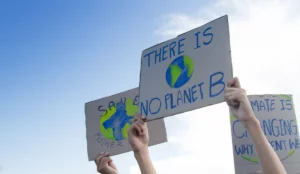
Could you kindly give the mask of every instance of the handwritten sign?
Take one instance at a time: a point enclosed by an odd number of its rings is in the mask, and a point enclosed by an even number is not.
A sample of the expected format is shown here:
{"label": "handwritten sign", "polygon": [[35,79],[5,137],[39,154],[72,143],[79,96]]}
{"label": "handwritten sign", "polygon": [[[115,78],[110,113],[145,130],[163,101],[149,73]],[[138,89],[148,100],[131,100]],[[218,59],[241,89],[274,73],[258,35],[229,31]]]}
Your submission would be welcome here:
{"label": "handwritten sign", "polygon": [[198,28],[192,30],[177,37],[147,49],[142,52],[141,61],[140,84],[140,113],[146,116],[151,120],[169,116],[180,113],[219,103],[224,101],[224,97],[223,92],[227,81],[233,78],[230,48],[228,20],[227,16],[224,16]]}
{"label": "handwritten sign", "polygon": [[[256,117],[259,119],[261,127],[264,133],[281,160],[289,174],[299,174],[300,168],[300,144],[298,128],[294,108],[293,100],[291,95],[249,95],[248,97]],[[242,124],[231,115],[231,128],[233,145],[233,149],[235,165],[236,174],[249,174],[257,171],[261,171],[261,167],[252,142],[247,131],[245,129]]]}
{"label": "handwritten sign", "polygon": [[[139,99],[138,92],[138,88],[130,90],[117,94],[97,100],[89,102],[85,104],[86,126],[86,132],[88,151],[88,157],[90,161],[95,159],[99,154],[101,152],[108,152],[112,155],[115,155],[131,151],[131,148],[127,140],[128,136],[128,130],[133,120],[135,114],[138,113],[138,105]],[[165,128],[164,119],[156,120],[155,121],[147,122],[150,140],[149,145],[154,145],[162,143],[167,141],[166,129]]]}

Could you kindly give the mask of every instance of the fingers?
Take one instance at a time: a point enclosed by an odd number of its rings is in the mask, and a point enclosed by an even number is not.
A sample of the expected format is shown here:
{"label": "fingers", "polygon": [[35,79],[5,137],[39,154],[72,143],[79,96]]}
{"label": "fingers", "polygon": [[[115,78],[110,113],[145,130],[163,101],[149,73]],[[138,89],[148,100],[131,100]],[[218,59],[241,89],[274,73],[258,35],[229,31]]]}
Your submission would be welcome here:
{"label": "fingers", "polygon": [[227,88],[231,88],[233,83],[233,80],[231,80],[227,82]]}
{"label": "fingers", "polygon": [[238,91],[238,88],[234,88],[230,87],[231,88],[225,88],[224,93],[224,98],[226,102],[228,105],[229,106],[236,106],[238,104],[235,99],[237,91]]}
{"label": "fingers", "polygon": [[240,88],[229,88],[224,92],[224,96],[225,100],[229,106],[236,106],[245,99],[247,98],[246,91],[244,89]]}
{"label": "fingers", "polygon": [[239,80],[238,77],[236,77],[231,80],[227,82],[227,87],[230,88],[241,88],[241,85]]}
{"label": "fingers", "polygon": [[238,95],[236,91],[232,92],[225,94],[225,99],[228,105],[231,106],[237,106],[239,104],[237,100],[237,95]]}
{"label": "fingers", "polygon": [[138,135],[144,135],[146,131],[146,117],[141,115],[137,115],[135,118],[131,128],[134,134],[135,132]]}
{"label": "fingers", "polygon": [[112,160],[108,162],[108,165],[113,168],[116,169],[117,169],[116,165],[114,164]]}
{"label": "fingers", "polygon": [[145,124],[147,123],[143,122],[145,121],[139,120],[137,121],[137,125],[140,129],[141,130],[140,135],[144,135],[145,133]]}
{"label": "fingers", "polygon": [[[104,157],[103,159],[102,157],[101,164],[108,165],[109,162],[112,162],[112,159],[109,157]],[[101,166],[101,165],[100,164],[100,166]]]}
{"label": "fingers", "polygon": [[136,121],[137,120],[143,120],[145,123],[146,121],[147,120],[145,116],[140,115],[136,115],[134,120]]}
{"label": "fingers", "polygon": [[241,100],[241,94],[244,95],[242,94],[246,93],[244,89],[241,88],[241,85],[239,79],[236,77],[229,81],[228,80],[227,86],[224,91],[224,96],[225,100],[229,106],[237,106]]}
{"label": "fingers", "polygon": [[107,171],[109,167],[109,163],[112,163],[112,159],[109,157],[105,157],[103,158],[102,158],[101,162],[97,169],[99,173],[105,173],[105,171]]}
{"label": "fingers", "polygon": [[99,156],[97,157],[95,161],[96,165],[100,165],[101,160],[105,157],[108,157],[109,155],[109,153],[105,152],[101,152]]}
{"label": "fingers", "polygon": [[238,77],[233,78],[235,79],[235,81],[234,85],[235,83],[234,87],[239,88],[241,88],[240,79],[239,81]]}
{"label": "fingers", "polygon": [[139,123],[135,122],[132,126],[132,131],[138,135],[141,135],[142,133],[141,126],[137,124]]}
{"label": "fingers", "polygon": [[228,88],[228,87],[224,89],[224,93],[227,94],[225,93],[230,93],[236,91],[238,89],[236,88],[231,88],[233,87]]}
{"label": "fingers", "polygon": [[111,161],[112,161],[109,157],[109,153],[105,152],[101,152],[101,154],[96,158],[95,162],[97,166],[97,171],[100,173],[108,167],[108,163]]}
{"label": "fingers", "polygon": [[146,117],[141,115],[137,115],[134,120],[134,123],[137,124],[144,126],[146,121]]}

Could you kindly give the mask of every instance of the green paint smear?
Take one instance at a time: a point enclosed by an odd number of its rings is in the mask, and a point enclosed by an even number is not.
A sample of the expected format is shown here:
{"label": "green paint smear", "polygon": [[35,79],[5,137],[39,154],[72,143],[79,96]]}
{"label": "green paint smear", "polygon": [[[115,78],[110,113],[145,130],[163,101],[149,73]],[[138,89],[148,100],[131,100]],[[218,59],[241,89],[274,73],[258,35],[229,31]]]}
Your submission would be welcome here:
{"label": "green paint smear", "polygon": [[122,135],[125,139],[128,139],[128,131],[131,125],[127,123],[123,128],[121,131]]}
{"label": "green paint smear", "polygon": [[258,163],[259,163],[259,161],[258,157],[250,158],[252,157],[244,156],[242,155],[241,157],[246,160],[251,162]]}
{"label": "green paint smear", "polygon": [[192,77],[191,76],[193,72],[194,68],[193,60],[189,57],[185,55],[186,56],[182,56],[185,57],[183,59],[185,68],[186,67],[188,67],[188,77]]}
{"label": "green paint smear", "polygon": [[291,99],[289,100],[293,99],[288,95],[280,94],[279,96],[282,98]]}
{"label": "green paint smear", "polygon": [[181,73],[181,68],[177,65],[170,65],[171,73],[170,71],[172,80],[171,82],[171,86],[174,87],[175,84]]}
{"label": "green paint smear", "polygon": [[290,156],[296,151],[293,149],[289,151],[288,156]]}
{"label": "green paint smear", "polygon": [[230,121],[234,121],[235,119],[235,118],[231,113],[230,117]]}
{"label": "green paint smear", "polygon": [[[243,156],[243,154],[241,157],[246,160],[251,162],[258,163],[259,163],[259,161],[258,157],[252,158],[247,156]],[[296,152],[295,151],[294,148],[293,150],[292,148],[289,152],[287,157],[289,157]],[[284,159],[286,159],[285,157]]]}

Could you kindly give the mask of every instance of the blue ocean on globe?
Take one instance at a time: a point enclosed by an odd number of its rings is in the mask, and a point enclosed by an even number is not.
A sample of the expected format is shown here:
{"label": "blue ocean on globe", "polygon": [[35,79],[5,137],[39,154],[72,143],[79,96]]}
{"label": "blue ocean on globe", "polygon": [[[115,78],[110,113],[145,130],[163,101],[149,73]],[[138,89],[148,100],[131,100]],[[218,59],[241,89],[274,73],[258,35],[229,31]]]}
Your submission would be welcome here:
{"label": "blue ocean on globe", "polygon": [[191,58],[183,55],[173,60],[170,64],[166,72],[166,80],[168,84],[171,88],[178,88],[182,86],[188,82],[192,75],[194,66],[193,67],[193,62]]}
{"label": "blue ocean on globe", "polygon": [[103,123],[103,125],[105,129],[112,128],[113,132],[113,135],[117,141],[125,139],[122,134],[122,130],[125,126],[128,123],[132,123],[129,121],[133,118],[131,116],[127,115],[126,110],[126,106],[120,102],[121,103],[117,103],[117,106],[116,111],[108,120]]}

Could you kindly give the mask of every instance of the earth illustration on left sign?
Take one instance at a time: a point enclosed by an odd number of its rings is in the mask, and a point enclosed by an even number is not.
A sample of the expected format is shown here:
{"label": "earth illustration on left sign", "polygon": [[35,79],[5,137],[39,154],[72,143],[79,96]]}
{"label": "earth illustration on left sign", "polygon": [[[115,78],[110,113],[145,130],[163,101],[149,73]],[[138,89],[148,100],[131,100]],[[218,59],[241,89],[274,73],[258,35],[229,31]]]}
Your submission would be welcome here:
{"label": "earth illustration on left sign", "polygon": [[125,103],[120,102],[107,109],[107,111],[105,115],[101,117],[100,118],[100,130],[103,136],[108,139],[118,141],[123,140],[128,138],[128,130],[130,127],[135,114],[138,113],[138,106],[134,104],[133,99],[131,99],[127,98]]}

